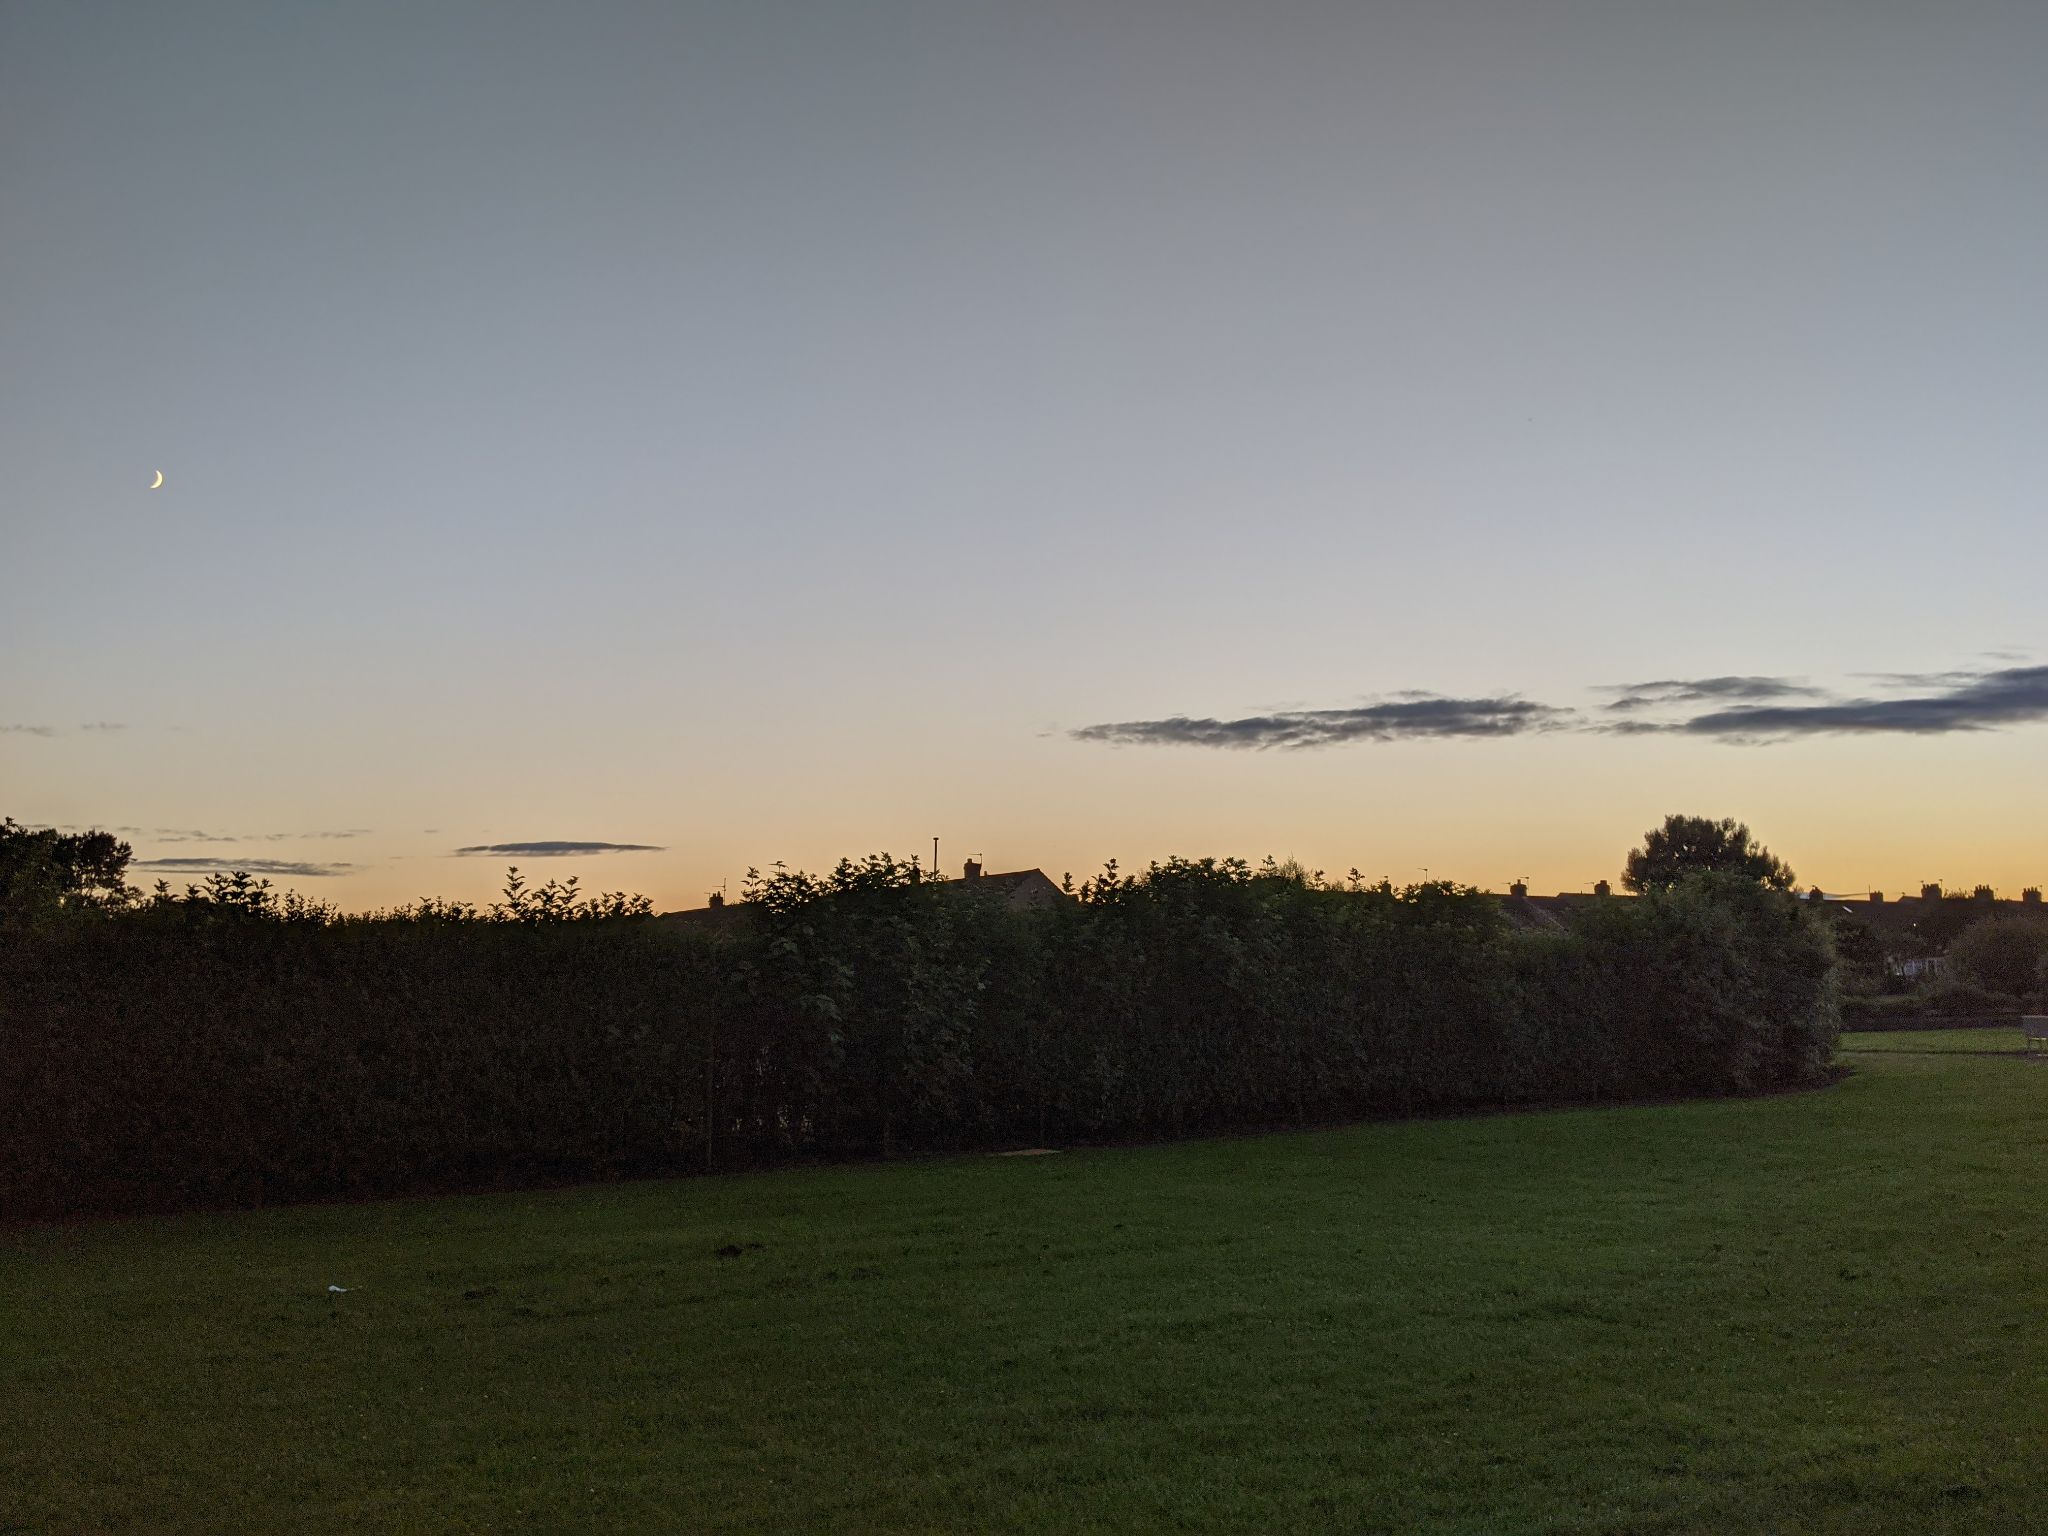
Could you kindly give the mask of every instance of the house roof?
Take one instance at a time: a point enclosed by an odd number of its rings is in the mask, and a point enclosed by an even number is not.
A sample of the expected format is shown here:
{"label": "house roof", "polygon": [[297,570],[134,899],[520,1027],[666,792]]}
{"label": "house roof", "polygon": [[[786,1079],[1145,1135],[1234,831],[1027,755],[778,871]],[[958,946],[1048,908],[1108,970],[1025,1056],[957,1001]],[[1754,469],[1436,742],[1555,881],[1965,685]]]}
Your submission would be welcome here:
{"label": "house roof", "polygon": [[[1857,918],[1879,931],[1896,935],[1909,934],[1938,909],[1973,922],[1984,916],[2044,915],[2042,902],[1949,895],[1934,901],[1914,894],[1873,901],[1866,897],[1825,896],[1816,900],[1804,892],[1792,892],[1796,899],[1832,914]],[[1606,897],[1591,893],[1561,893],[1550,895],[1509,894],[1498,898],[1504,915],[1519,928],[1534,929],[1568,926],[1573,913],[1601,900],[1634,900],[1629,893],[1617,891]]]}
{"label": "house roof", "polygon": [[947,882],[944,888],[950,893],[1000,898],[1012,907],[1023,908],[1044,906],[1073,899],[1038,868],[1000,873],[983,873],[956,881]]}
{"label": "house roof", "polygon": [[680,926],[711,931],[725,931],[752,922],[751,906],[743,902],[726,902],[720,904],[659,914],[658,920]]}
{"label": "house roof", "polygon": [[[947,894],[995,900],[1017,910],[1045,907],[1074,899],[1040,870],[1036,868],[998,873],[987,873],[942,883],[940,889]],[[700,930],[727,931],[752,921],[753,908],[747,902],[730,902],[660,914],[660,920]]]}
{"label": "house roof", "polygon": [[1499,899],[1502,913],[1515,927],[1532,930],[1560,930],[1565,925],[1560,917],[1549,908],[1553,899],[1510,894]]}
{"label": "house roof", "polygon": [[2040,902],[1952,895],[1933,900],[1917,896],[1906,896],[1878,901],[1862,898],[1824,897],[1819,905],[1864,921],[1876,929],[1900,933],[1913,930],[1923,919],[1940,910],[1949,913],[1954,923],[1974,922],[1985,916],[2041,916],[2045,910]]}

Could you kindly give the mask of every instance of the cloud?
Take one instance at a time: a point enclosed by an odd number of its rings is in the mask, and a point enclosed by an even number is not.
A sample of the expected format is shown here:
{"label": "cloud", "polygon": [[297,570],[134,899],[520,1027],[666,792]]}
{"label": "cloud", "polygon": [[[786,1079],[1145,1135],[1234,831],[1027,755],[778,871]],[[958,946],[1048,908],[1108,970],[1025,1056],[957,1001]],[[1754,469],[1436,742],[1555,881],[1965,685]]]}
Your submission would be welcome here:
{"label": "cloud", "polygon": [[319,863],[257,859],[220,858],[194,856],[134,860],[130,868],[189,873],[243,872],[253,875],[324,877],[347,874],[359,866],[346,863]]}
{"label": "cloud", "polygon": [[1177,745],[1228,748],[1305,750],[1359,741],[1511,736],[1566,728],[1576,717],[1572,711],[1514,697],[1461,699],[1406,692],[1391,700],[1343,709],[1283,711],[1228,720],[1182,716],[1091,725],[1070,731],[1072,739],[1116,745]]}
{"label": "cloud", "polygon": [[505,856],[534,858],[579,856],[623,852],[666,851],[662,846],[576,841],[532,841],[462,847],[454,850],[455,856]]}
{"label": "cloud", "polygon": [[1795,697],[1822,696],[1823,690],[1780,676],[1730,676],[1695,679],[1668,679],[1620,685],[1603,685],[1594,691],[1617,695],[1604,706],[1611,711],[1631,711],[1643,708],[1722,701],[1759,701]]}
{"label": "cloud", "polygon": [[1900,697],[1838,699],[1815,704],[1743,707],[1698,714],[1674,727],[1688,734],[1758,742],[1820,734],[1898,734],[1923,735],[1981,731],[2048,719],[2048,666],[2029,666],[1974,673],[1931,674],[1938,684],[1930,691]]}
{"label": "cloud", "polygon": [[1852,673],[1851,676],[1887,689],[1914,691],[1925,691],[1954,688],[1968,684],[1983,675],[1982,669],[1955,669],[1941,672],[1896,672]]}
{"label": "cloud", "polygon": [[1657,734],[1667,734],[1681,730],[1683,726],[1682,722],[1652,720],[1636,718],[1602,721],[1584,728],[1605,735],[1627,736]]}
{"label": "cloud", "polygon": [[196,829],[154,828],[151,835],[160,841],[170,843],[194,842],[213,843],[274,842],[316,840],[340,840],[369,835],[369,829],[352,829],[304,832],[269,832],[257,834],[218,834]]}
{"label": "cloud", "polygon": [[1178,717],[1097,724],[1069,730],[1070,739],[1104,744],[1302,750],[1360,741],[1500,737],[1565,731],[1608,736],[1687,735],[1736,744],[1761,744],[1803,736],[1842,734],[1930,735],[1987,731],[2048,720],[2048,664],[1928,672],[1860,674],[1869,695],[1845,695],[1787,676],[1730,675],[1600,686],[1593,692],[1613,696],[1590,714],[1507,695],[1462,700],[1413,691],[1345,709],[1284,709],[1232,719]]}
{"label": "cloud", "polygon": [[22,734],[46,738],[54,736],[56,732],[54,728],[46,725],[16,724],[0,724],[0,734]]}

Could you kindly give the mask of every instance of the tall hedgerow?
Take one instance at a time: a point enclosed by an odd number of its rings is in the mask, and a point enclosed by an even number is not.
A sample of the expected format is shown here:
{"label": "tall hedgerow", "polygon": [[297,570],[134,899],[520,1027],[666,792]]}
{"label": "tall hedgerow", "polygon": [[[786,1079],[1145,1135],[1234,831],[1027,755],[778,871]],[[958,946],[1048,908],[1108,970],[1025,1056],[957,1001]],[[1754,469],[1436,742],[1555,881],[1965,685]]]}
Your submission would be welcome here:
{"label": "tall hedgerow", "polygon": [[117,906],[84,905],[11,930],[0,950],[0,1200],[10,1215],[277,1201],[541,1180],[731,1168],[801,1158],[1271,1126],[1388,1112],[1752,1090],[1816,1080],[1833,1052],[1834,976],[1826,932],[1797,902],[1752,882],[1707,873],[1636,898],[1596,902],[1568,932],[1516,932],[1489,896],[1442,882],[1398,889],[1227,860],[1170,860],[1129,875],[1111,866],[1054,909],[1024,912],[880,854],[815,876],[778,870],[753,878],[729,925],[706,933],[655,920],[641,900],[518,881],[490,908],[435,902],[353,917],[231,877]]}

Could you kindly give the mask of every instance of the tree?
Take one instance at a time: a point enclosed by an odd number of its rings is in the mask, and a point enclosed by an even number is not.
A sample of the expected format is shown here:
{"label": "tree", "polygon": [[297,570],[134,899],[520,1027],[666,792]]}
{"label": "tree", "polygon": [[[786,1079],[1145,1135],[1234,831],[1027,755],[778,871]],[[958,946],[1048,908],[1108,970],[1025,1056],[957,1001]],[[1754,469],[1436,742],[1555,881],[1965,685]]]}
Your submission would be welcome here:
{"label": "tree", "polygon": [[1885,947],[1876,930],[1863,920],[1848,916],[1837,916],[1832,923],[1832,934],[1845,990],[1874,994],[1884,989],[1889,972]]}
{"label": "tree", "polygon": [[66,834],[53,829],[32,829],[7,818],[0,821],[0,924],[24,922],[66,909],[107,909],[125,904],[135,894],[125,883],[126,868],[132,855],[129,845],[100,830]]}
{"label": "tree", "polygon": [[1930,899],[1923,894],[1912,927],[1914,940],[1924,955],[1940,955],[1968,928],[1984,916],[1984,909],[1969,896],[1959,892],[1943,892]]}
{"label": "tree", "polygon": [[1951,974],[1992,991],[2023,996],[2033,989],[2044,958],[2048,958],[2048,925],[2035,919],[1991,917],[1968,926],[1947,948]]}
{"label": "tree", "polygon": [[1687,875],[1703,871],[1717,871],[1751,879],[1770,890],[1789,891],[1795,883],[1792,870],[1752,838],[1747,827],[1729,817],[1717,821],[1704,817],[1670,815],[1662,826],[1646,833],[1643,846],[1628,853],[1622,880],[1624,887],[1638,894],[1672,887]]}

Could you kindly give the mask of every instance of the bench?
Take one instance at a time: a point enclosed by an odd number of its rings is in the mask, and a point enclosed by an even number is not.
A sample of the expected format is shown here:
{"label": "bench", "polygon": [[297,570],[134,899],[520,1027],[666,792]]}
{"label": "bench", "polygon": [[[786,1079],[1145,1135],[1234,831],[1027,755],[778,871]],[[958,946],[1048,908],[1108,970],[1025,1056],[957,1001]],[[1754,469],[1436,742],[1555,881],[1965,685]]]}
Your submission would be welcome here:
{"label": "bench", "polygon": [[2037,1047],[2048,1048],[2048,1015],[2023,1015],[2021,1021],[2025,1037],[2025,1049],[2028,1054],[2033,1054]]}

